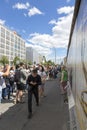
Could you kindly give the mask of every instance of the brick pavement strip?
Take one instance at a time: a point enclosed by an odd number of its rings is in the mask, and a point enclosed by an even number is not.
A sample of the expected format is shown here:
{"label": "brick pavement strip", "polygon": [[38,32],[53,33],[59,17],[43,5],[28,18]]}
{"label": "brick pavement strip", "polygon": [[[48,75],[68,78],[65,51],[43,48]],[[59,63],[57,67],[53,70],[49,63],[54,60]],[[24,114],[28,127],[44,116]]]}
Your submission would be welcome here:
{"label": "brick pavement strip", "polygon": [[69,116],[68,109],[68,105],[64,104],[63,102],[63,98],[60,93],[60,90],[58,85],[58,81],[57,80],[47,81],[45,88],[45,92],[47,96],[47,97],[41,99],[41,102],[39,107],[36,107],[34,98],[33,101],[33,115],[32,119],[28,119],[27,116],[28,116],[27,103],[27,96],[24,104],[17,104],[13,106],[12,102],[9,107],[9,103],[3,105],[7,105],[9,109],[3,114],[2,113],[2,117],[0,121],[0,130],[33,130],[70,130],[67,127]]}

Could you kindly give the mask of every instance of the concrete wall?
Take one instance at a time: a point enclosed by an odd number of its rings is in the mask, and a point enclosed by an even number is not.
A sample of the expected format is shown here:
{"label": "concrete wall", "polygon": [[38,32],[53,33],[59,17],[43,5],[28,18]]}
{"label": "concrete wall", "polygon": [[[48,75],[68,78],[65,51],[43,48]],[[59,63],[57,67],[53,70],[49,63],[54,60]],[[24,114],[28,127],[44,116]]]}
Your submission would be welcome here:
{"label": "concrete wall", "polygon": [[[75,108],[77,116],[77,119],[79,122],[81,130],[87,130],[87,0],[81,0],[81,2],[78,8],[79,8],[79,10],[76,18],[74,27],[72,32],[72,36],[71,34],[70,38],[68,52],[67,58],[67,62],[69,70],[70,81],[71,83],[72,91],[75,103]],[[80,0],[76,0],[78,1]],[[75,13],[74,14],[75,16]]]}

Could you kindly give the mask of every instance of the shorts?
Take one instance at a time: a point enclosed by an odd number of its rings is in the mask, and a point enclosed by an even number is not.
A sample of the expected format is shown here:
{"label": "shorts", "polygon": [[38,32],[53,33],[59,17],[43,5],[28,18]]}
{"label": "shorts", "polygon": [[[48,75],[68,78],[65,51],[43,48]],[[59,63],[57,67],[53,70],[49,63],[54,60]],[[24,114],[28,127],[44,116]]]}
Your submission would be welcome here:
{"label": "shorts", "polygon": [[19,83],[21,84],[17,83],[17,90],[25,90],[25,84]]}

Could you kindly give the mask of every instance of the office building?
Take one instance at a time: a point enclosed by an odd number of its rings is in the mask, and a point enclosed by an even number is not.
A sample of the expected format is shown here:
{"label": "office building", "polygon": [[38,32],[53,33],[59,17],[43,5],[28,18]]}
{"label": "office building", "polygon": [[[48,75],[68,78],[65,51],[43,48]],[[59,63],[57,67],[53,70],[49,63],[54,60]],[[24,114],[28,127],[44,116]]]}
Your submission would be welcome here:
{"label": "office building", "polygon": [[32,64],[36,63],[35,64],[41,63],[42,60],[41,59],[42,56],[34,49],[31,47],[26,47],[26,60],[32,63]]}
{"label": "office building", "polygon": [[20,35],[19,35],[14,31],[9,30],[8,28],[0,24],[0,59],[3,55],[8,57],[9,61],[10,64],[17,55],[20,59],[26,59],[26,53],[25,42],[21,37]]}

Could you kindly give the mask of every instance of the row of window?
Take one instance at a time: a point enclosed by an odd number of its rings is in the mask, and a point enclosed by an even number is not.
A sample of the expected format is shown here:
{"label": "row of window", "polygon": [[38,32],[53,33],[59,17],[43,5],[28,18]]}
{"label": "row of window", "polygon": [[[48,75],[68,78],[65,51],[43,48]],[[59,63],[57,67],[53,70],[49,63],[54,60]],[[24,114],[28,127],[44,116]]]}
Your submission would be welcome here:
{"label": "row of window", "polygon": [[[6,41],[8,41],[10,43],[11,42],[15,43],[19,45],[22,45],[24,47],[25,46],[24,42],[21,42],[20,40],[20,42],[16,40],[12,39],[10,41],[10,37],[6,36]],[[5,38],[4,37],[3,38],[1,34],[1,38],[0,38],[2,42],[6,43],[5,42]]]}
{"label": "row of window", "polygon": [[[14,48],[19,50],[22,50],[25,51],[25,48],[22,47],[18,45],[17,44],[13,45],[13,43],[11,43],[11,46],[8,41],[6,41],[6,46],[9,46],[10,48]],[[5,43],[3,39],[2,38],[0,44],[1,47],[5,48]],[[10,46],[9,45],[10,45]]]}
{"label": "row of window", "polygon": [[16,48],[9,46],[6,45],[6,48],[5,46],[5,44],[0,44],[0,48],[4,49],[3,50],[7,49],[6,50],[14,52],[12,51],[14,51],[24,54],[25,53],[25,49],[21,50],[20,50],[17,48]]}
{"label": "row of window", "polygon": [[0,52],[0,56],[4,54],[5,55],[6,53],[6,56],[12,57],[12,58],[16,56],[21,57],[19,58],[24,57],[26,56],[18,54],[17,53],[13,54],[14,53],[9,54],[9,50],[8,52],[7,50],[5,54],[4,50],[1,49]]}
{"label": "row of window", "polygon": [[1,33],[1,37],[5,39],[9,40],[13,42],[17,42],[16,43],[24,45],[24,42],[18,38],[12,36],[11,38],[9,34],[9,37],[7,34],[5,38],[5,34],[3,33]]}

